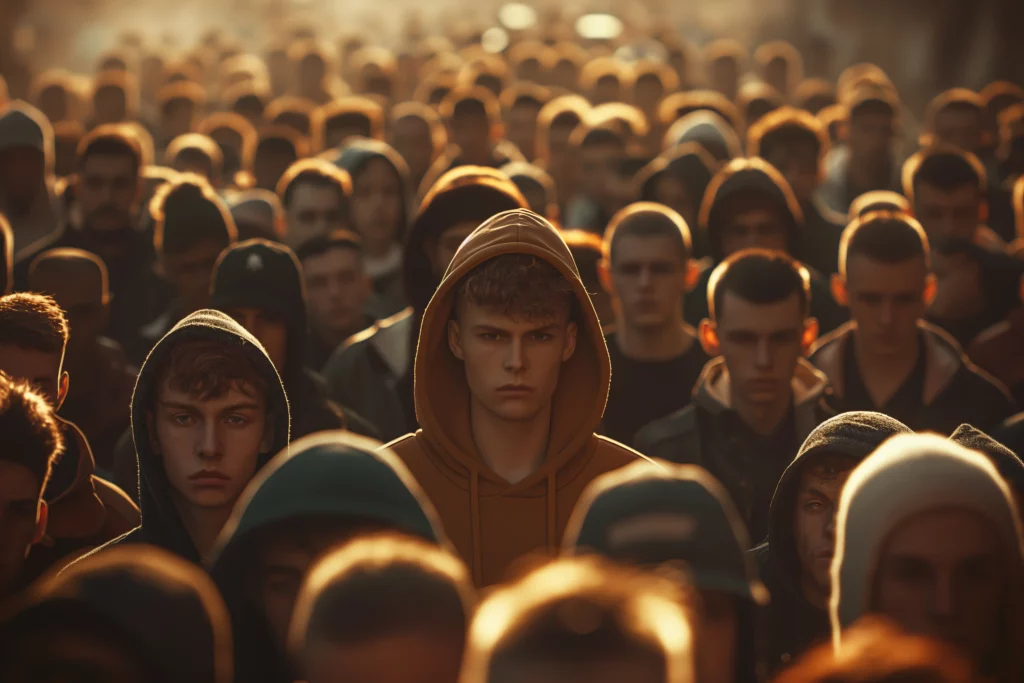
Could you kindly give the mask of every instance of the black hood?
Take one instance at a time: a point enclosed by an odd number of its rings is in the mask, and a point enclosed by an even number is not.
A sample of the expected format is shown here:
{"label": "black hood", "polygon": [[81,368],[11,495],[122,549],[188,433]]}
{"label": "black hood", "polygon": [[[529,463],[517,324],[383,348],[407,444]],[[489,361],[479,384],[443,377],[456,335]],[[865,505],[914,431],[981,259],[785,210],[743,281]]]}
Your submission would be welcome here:
{"label": "black hood", "polygon": [[527,202],[514,183],[503,174],[493,169],[475,166],[461,166],[446,173],[437,181],[423,199],[405,240],[403,267],[403,279],[407,299],[418,316],[422,314],[441,281],[441,274],[435,274],[427,251],[445,230],[459,223],[468,222],[479,224],[504,211],[529,208]]}
{"label": "black hood", "polygon": [[903,433],[913,433],[904,424],[881,413],[863,411],[844,413],[825,421],[810,433],[794,459],[782,475],[774,493],[769,512],[768,543],[772,557],[784,574],[798,583],[801,571],[793,531],[793,521],[795,504],[801,473],[805,465],[821,455],[844,455],[860,462],[891,437]]}
{"label": "black hood", "polygon": [[404,239],[411,211],[409,207],[413,193],[408,166],[405,161],[396,150],[382,141],[370,139],[358,139],[347,143],[340,151],[329,158],[333,164],[349,173],[353,184],[369,162],[376,159],[381,159],[388,163],[398,176],[401,184],[401,189],[404,200],[401,221],[401,231],[398,236],[399,241]]}
{"label": "black hood", "polygon": [[[171,683],[228,683],[232,682],[231,637],[227,610],[212,581],[201,569],[170,553],[151,546],[131,545],[109,549],[77,562],[58,574],[43,578],[27,591],[17,609],[0,628],[0,662],[13,660],[21,637],[50,638],[55,630],[83,631],[108,637],[127,648],[155,680]],[[16,651],[4,655],[4,644]],[[5,674],[0,663],[0,679]]]}
{"label": "black hood", "polygon": [[139,373],[131,404],[131,426],[139,467],[139,496],[142,524],[133,540],[159,545],[197,563],[201,558],[179,516],[171,497],[170,486],[160,459],[153,453],[147,423],[147,414],[153,406],[157,389],[157,376],[170,350],[178,343],[195,340],[217,340],[239,348],[250,355],[263,372],[268,388],[268,404],[274,420],[274,444],[268,453],[262,454],[257,467],[262,467],[274,454],[287,448],[290,435],[290,412],[285,389],[270,359],[258,341],[232,319],[219,311],[200,310],[183,319],[160,340],[149,353]]}
{"label": "black hood", "polygon": [[737,196],[759,195],[772,203],[782,212],[789,231],[789,252],[793,254],[804,219],[798,203],[790,187],[782,175],[773,167],[758,157],[732,160],[714,176],[704,196],[699,215],[700,228],[706,232],[712,256],[717,263],[724,258],[721,246],[721,235],[723,216]]}
{"label": "black hood", "polygon": [[665,175],[676,178],[683,182],[695,204],[699,203],[711,181],[717,161],[698,143],[691,142],[682,144],[670,151],[664,153],[646,166],[638,173],[636,181],[640,201],[655,201],[655,183]]}
{"label": "black hood", "polygon": [[1024,499],[1024,463],[1014,451],[971,425],[963,424],[954,431],[949,440],[958,444],[986,455],[992,462],[1010,487],[1015,491],[1017,495]]}

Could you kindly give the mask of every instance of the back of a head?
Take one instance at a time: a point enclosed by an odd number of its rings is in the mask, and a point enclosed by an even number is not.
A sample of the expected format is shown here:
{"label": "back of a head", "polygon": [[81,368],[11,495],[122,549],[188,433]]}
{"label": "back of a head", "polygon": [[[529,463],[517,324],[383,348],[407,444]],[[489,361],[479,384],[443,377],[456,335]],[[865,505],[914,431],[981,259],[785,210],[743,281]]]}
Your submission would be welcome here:
{"label": "back of a head", "polygon": [[30,291],[51,294],[63,307],[68,305],[62,301],[62,295],[66,295],[75,290],[77,297],[71,301],[77,304],[86,301],[98,305],[109,304],[110,297],[108,269],[104,261],[93,253],[74,248],[65,247],[47,250],[35,257],[30,264],[27,283]]}
{"label": "back of a head", "polygon": [[853,257],[860,254],[874,261],[886,264],[899,264],[914,258],[920,258],[924,260],[926,267],[930,266],[930,248],[927,236],[919,223],[909,215],[882,210],[868,213],[856,219],[845,228],[842,234],[839,253],[839,271],[844,277],[848,276],[849,265]]}
{"label": "back of a head", "polygon": [[757,304],[775,303],[796,295],[805,316],[809,313],[810,293],[809,272],[785,253],[755,249],[747,249],[731,255],[715,268],[708,283],[708,304],[712,320],[718,320],[723,313],[726,295],[730,293],[746,301]]}
{"label": "back of a head", "polygon": [[876,190],[861,194],[851,203],[847,220],[852,221],[869,213],[880,210],[885,210],[900,213],[911,213],[910,203],[904,195],[888,190]]}
{"label": "back of a head", "polygon": [[324,647],[343,649],[366,647],[375,642],[404,637],[422,638],[451,656],[448,663],[454,683],[476,601],[475,591],[465,565],[449,552],[422,540],[396,533],[362,537],[328,553],[317,562],[307,575],[297,600],[290,630],[290,647],[293,657],[305,668],[318,668],[318,656]]}
{"label": "back of a head", "polygon": [[590,558],[555,561],[492,593],[479,608],[471,629],[461,683],[580,683],[604,680],[629,680],[638,683],[688,683],[694,679],[692,656],[693,638],[690,619],[679,586],[668,579],[621,569]]}
{"label": "back of a head", "polygon": [[775,683],[970,683],[977,680],[967,662],[949,648],[936,641],[920,636],[906,634],[894,626],[879,618],[865,618],[849,629],[844,637],[843,647],[837,652],[829,642],[810,651],[777,678]]}
{"label": "back of a head", "polygon": [[980,195],[984,195],[987,189],[987,176],[984,166],[975,155],[951,146],[939,144],[922,150],[910,157],[904,164],[902,171],[902,183],[904,194],[913,206],[920,185],[925,184],[940,191],[949,192],[968,186],[976,187]]}
{"label": "back of a head", "polygon": [[162,185],[150,202],[150,212],[155,222],[154,245],[158,253],[183,253],[202,243],[212,242],[225,247],[237,241],[237,230],[228,208],[203,178],[190,174],[183,174],[178,180]]}

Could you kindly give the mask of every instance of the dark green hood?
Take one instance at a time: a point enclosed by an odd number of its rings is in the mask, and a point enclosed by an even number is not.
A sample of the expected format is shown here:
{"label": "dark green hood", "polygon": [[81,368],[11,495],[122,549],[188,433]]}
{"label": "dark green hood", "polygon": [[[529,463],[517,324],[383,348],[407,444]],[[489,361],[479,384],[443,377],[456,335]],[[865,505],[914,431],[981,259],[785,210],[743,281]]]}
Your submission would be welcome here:
{"label": "dark green hood", "polygon": [[778,208],[786,221],[789,234],[789,254],[795,253],[799,233],[804,221],[803,214],[795,197],[785,178],[773,167],[760,158],[741,158],[732,160],[714,176],[704,196],[699,215],[700,228],[706,232],[712,255],[716,263],[725,258],[721,246],[721,235],[723,215],[738,195],[759,195]]}
{"label": "dark green hood", "polygon": [[211,572],[227,603],[235,631],[237,680],[241,683],[291,681],[285,654],[277,651],[262,614],[247,596],[244,587],[250,557],[261,531],[284,522],[331,518],[374,523],[442,545],[447,545],[439,519],[432,505],[399,458],[376,442],[347,432],[333,431],[311,435],[296,441],[288,451],[277,456],[250,483],[220,535],[213,554]]}
{"label": "dark green hood", "polygon": [[[800,563],[795,543],[793,527],[795,506],[801,472],[805,465],[821,455],[843,455],[860,462],[887,440],[898,434],[913,432],[902,423],[881,413],[865,411],[855,411],[841,414],[826,420],[809,434],[797,455],[781,477],[772,500],[769,513],[769,527],[767,543],[773,562],[777,564],[778,570],[798,586],[801,574]],[[763,552],[763,546],[752,551],[756,553]]]}
{"label": "dark green hood", "polygon": [[[99,634],[128,649],[154,679],[167,683],[230,683],[232,679],[231,640],[228,615],[223,602],[211,580],[199,567],[156,547],[139,545],[126,545],[89,556],[54,575],[45,576],[25,592],[17,609],[0,627],[0,679],[6,680],[2,662],[10,662],[19,646],[18,638],[25,636],[48,639],[58,630]],[[4,653],[5,645],[15,651]]]}
{"label": "dark green hood", "polygon": [[288,401],[283,384],[266,352],[256,339],[232,319],[219,311],[200,310],[183,319],[158,342],[150,352],[139,373],[131,404],[132,431],[139,467],[139,498],[143,525],[125,537],[125,541],[152,543],[200,564],[200,557],[174,506],[164,468],[152,450],[147,423],[147,413],[152,409],[155,399],[157,375],[169,351],[179,343],[196,340],[218,340],[238,348],[251,356],[263,372],[270,394],[268,403],[274,420],[274,445],[268,454],[261,454],[258,466],[262,467],[274,453],[287,449],[290,436],[290,417]]}
{"label": "dark green hood", "polygon": [[409,204],[414,193],[411,184],[409,169],[405,161],[395,149],[382,141],[370,139],[356,139],[346,144],[331,160],[333,164],[349,173],[353,184],[369,162],[376,159],[384,159],[399,177],[402,194],[404,198],[400,232],[397,237],[403,241],[411,213]]}

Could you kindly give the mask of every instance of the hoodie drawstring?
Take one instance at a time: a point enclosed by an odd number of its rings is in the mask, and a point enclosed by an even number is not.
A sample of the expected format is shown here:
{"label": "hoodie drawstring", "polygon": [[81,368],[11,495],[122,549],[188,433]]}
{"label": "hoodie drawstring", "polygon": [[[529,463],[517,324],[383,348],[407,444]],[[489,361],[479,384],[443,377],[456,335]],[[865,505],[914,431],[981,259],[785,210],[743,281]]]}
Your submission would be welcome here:
{"label": "hoodie drawstring", "polygon": [[557,551],[556,527],[556,483],[555,472],[553,471],[548,474],[547,481],[547,549],[549,555],[554,556]]}
{"label": "hoodie drawstring", "polygon": [[472,567],[474,582],[477,586],[481,585],[482,562],[481,529],[479,503],[479,471],[473,470],[470,477],[471,493],[471,517],[473,552],[473,560]]}

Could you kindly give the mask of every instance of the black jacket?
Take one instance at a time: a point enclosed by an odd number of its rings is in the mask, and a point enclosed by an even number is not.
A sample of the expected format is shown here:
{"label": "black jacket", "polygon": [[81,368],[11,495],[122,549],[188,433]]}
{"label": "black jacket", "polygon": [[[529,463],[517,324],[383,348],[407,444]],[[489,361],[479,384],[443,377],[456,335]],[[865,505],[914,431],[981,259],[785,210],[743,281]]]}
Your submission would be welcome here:
{"label": "black jacket", "polygon": [[268,387],[268,407],[274,423],[274,443],[269,452],[261,454],[258,463],[260,467],[279,451],[286,449],[289,442],[290,417],[288,400],[282,383],[271,361],[256,339],[229,317],[217,311],[201,310],[187,317],[158,342],[141,368],[132,401],[132,430],[138,462],[141,520],[141,526],[106,545],[129,543],[147,543],[161,547],[198,564],[201,558],[176,509],[163,465],[151,446],[147,415],[153,408],[157,393],[157,376],[168,353],[175,345],[193,340],[216,339],[234,345],[254,359],[262,370]]}
{"label": "black jacket", "polygon": [[[1015,405],[1007,390],[995,380],[972,364],[965,356],[957,343],[945,332],[925,322],[920,322],[919,326],[925,348],[925,368],[924,389],[917,415],[900,417],[914,431],[934,431],[948,436],[962,424],[967,423],[985,432],[995,427],[1015,412]],[[833,391],[831,403],[838,412],[865,408],[845,402],[844,359],[846,344],[852,340],[856,322],[851,322],[819,340],[810,355],[811,362],[827,375]]]}
{"label": "black jacket", "polygon": [[748,428],[730,405],[728,394],[728,372],[723,359],[717,358],[707,364],[690,405],[641,429],[636,438],[635,448],[647,456],[679,463],[700,465],[722,482],[732,498],[753,539],[763,539],[767,532],[769,507],[777,482],[808,434],[822,421],[832,414],[825,402],[828,387],[826,378],[805,361],[800,360],[794,379],[794,405],[789,415],[771,436],[760,437]]}
{"label": "black jacket", "polygon": [[891,435],[911,432],[905,425],[880,413],[854,412],[839,415],[824,422],[808,436],[799,452],[781,477],[772,499],[769,515],[767,540],[752,551],[771,597],[766,613],[766,660],[770,674],[792,663],[810,647],[829,640],[831,627],[827,611],[819,609],[806,600],[801,589],[801,567],[794,535],[794,513],[801,473],[806,466],[821,455],[841,454],[860,462]]}

